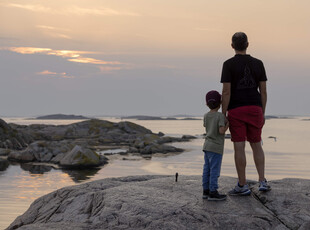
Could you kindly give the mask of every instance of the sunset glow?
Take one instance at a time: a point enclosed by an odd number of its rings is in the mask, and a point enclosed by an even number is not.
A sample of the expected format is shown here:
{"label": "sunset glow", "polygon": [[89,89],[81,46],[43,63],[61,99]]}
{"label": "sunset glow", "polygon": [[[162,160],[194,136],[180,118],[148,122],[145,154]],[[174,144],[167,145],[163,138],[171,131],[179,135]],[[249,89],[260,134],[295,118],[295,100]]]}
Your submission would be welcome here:
{"label": "sunset glow", "polygon": [[81,55],[88,54],[95,54],[96,52],[79,51],[65,50],[54,50],[47,48],[24,47],[23,47],[11,47],[6,49],[17,53],[24,54],[33,54],[40,53],[48,55],[52,55],[59,56],[64,58],[68,58],[67,60],[71,62],[86,63],[86,64],[107,65],[121,65],[122,63],[115,61],[105,61],[92,58],[82,57],[81,56]]}
{"label": "sunset glow", "polygon": [[[0,4],[0,52],[2,75],[1,79],[0,98],[5,98],[11,94],[12,102],[8,103],[3,101],[3,114],[42,113],[35,104],[40,102],[39,98],[52,104],[45,113],[65,110],[82,113],[141,114],[202,114],[205,110],[203,100],[205,92],[210,89],[221,90],[220,77],[223,62],[235,54],[230,44],[232,34],[238,31],[245,31],[249,38],[248,53],[264,61],[268,79],[268,99],[267,114],[310,114],[310,109],[297,98],[310,98],[309,92],[306,87],[310,82],[308,61],[310,57],[309,47],[310,33],[309,27],[310,19],[308,11],[310,4],[307,0],[296,1],[282,0],[268,1],[262,0],[211,1],[199,0],[191,1],[187,0],[173,1],[155,0],[141,1],[131,0],[121,1],[91,0],[87,1],[75,0],[53,1],[31,0],[3,0]],[[80,95],[85,94],[98,101],[87,107],[65,107],[72,102],[58,99],[56,104],[52,95],[59,90],[58,96],[63,99],[69,91],[75,100],[86,100]],[[45,91],[44,96],[36,97],[37,88]],[[28,105],[11,107],[10,103]],[[114,94],[114,101],[109,100],[111,94]],[[292,90],[291,96],[283,93]],[[295,108],[287,107],[289,101]],[[96,104],[101,104],[103,108],[97,108]],[[9,90],[8,84],[16,90]],[[16,82],[20,82],[20,86],[16,88]],[[71,81],[62,81],[65,77]]]}

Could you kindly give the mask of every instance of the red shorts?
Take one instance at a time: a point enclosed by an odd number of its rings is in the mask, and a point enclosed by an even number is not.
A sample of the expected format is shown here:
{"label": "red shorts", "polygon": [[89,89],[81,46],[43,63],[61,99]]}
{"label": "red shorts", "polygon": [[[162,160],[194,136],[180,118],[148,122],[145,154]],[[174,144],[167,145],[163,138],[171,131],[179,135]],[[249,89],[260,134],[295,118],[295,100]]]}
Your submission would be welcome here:
{"label": "red shorts", "polygon": [[234,142],[242,142],[247,140],[251,143],[256,143],[261,141],[261,136],[262,128],[264,124],[264,118],[262,108],[258,106],[242,106],[228,111],[229,128],[231,135],[231,140]]}

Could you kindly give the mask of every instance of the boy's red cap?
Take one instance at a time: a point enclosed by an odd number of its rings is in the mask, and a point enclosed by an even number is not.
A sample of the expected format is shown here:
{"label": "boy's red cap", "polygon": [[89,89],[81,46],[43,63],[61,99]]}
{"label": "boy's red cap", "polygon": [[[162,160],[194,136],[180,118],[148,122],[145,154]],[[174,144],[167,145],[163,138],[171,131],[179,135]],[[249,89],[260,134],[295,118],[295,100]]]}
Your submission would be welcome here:
{"label": "boy's red cap", "polygon": [[206,100],[207,106],[211,101],[220,103],[221,101],[221,95],[218,91],[214,90],[210,91],[206,94]]}

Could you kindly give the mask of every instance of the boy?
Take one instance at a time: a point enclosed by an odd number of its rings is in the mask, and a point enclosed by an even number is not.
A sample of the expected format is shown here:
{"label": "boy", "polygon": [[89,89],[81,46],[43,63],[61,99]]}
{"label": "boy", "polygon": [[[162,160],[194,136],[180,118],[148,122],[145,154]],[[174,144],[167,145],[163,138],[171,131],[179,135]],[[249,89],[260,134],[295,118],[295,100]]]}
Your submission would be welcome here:
{"label": "boy", "polygon": [[206,94],[206,103],[210,110],[209,112],[204,115],[204,126],[206,130],[206,135],[204,144],[203,148],[205,161],[203,169],[203,177],[202,181],[203,191],[203,199],[213,200],[215,201],[222,200],[226,200],[226,195],[220,194],[217,192],[218,186],[218,177],[220,176],[220,172],[223,154],[224,148],[224,135],[229,126],[228,120],[225,125],[225,117],[222,113],[218,112],[221,104],[221,94],[218,92],[213,90]]}

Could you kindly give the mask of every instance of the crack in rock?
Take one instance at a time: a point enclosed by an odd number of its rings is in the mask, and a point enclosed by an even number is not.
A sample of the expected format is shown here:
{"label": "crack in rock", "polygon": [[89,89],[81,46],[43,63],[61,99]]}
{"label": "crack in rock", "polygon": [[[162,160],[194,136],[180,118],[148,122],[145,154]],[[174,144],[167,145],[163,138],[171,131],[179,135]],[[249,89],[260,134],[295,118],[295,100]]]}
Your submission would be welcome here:
{"label": "crack in rock", "polygon": [[[273,217],[274,217],[282,224],[287,228],[291,230],[294,230],[291,228],[284,222],[278,217],[276,212],[265,205],[267,202],[267,198],[265,197],[259,197],[256,193],[252,191],[252,197],[261,203],[266,209],[270,211],[271,214],[272,212]],[[259,218],[266,220],[266,219],[261,217],[256,217]],[[270,221],[268,218],[267,221],[270,222]]]}

